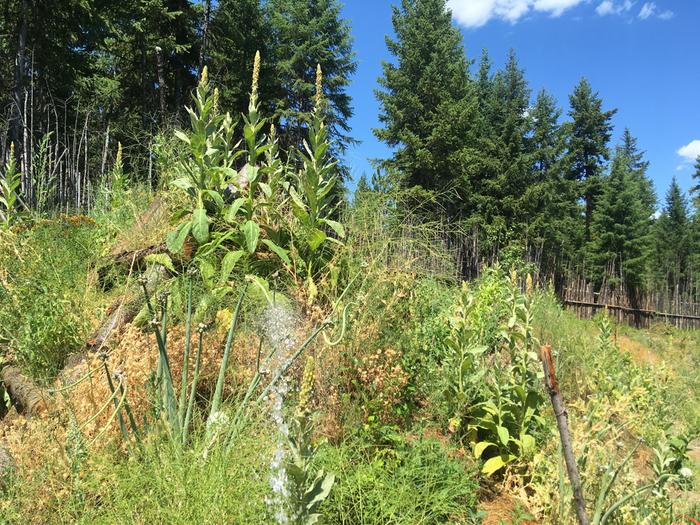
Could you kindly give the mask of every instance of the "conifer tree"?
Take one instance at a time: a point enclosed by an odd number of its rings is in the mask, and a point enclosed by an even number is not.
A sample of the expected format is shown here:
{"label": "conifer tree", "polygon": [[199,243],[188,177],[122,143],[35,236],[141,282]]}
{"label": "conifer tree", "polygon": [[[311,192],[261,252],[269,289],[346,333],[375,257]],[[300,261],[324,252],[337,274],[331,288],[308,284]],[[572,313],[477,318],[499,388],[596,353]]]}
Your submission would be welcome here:
{"label": "conifer tree", "polygon": [[640,185],[640,198],[649,216],[653,215],[655,211],[657,202],[656,194],[654,189],[653,182],[645,175],[650,163],[644,159],[644,152],[639,150],[637,140],[630,132],[629,128],[625,128],[623,134],[621,146],[623,154],[627,160],[627,167],[637,180]]}
{"label": "conifer tree", "polygon": [[267,30],[271,32],[270,59],[274,64],[273,76],[277,88],[272,101],[276,111],[275,117],[280,121],[280,140],[284,146],[295,145],[300,146],[306,135],[306,123],[314,107],[316,68],[320,63],[323,73],[323,84],[325,107],[325,123],[330,135],[335,156],[342,154],[353,141],[349,134],[350,128],[348,122],[353,113],[351,98],[347,92],[351,75],[357,70],[348,20],[342,19],[338,0],[270,0],[266,4]]}
{"label": "conifer tree", "polygon": [[387,46],[395,59],[394,63],[384,62],[383,75],[379,80],[381,88],[376,91],[381,111],[379,119],[384,127],[374,130],[375,136],[393,148],[393,157],[382,164],[385,168],[403,173],[405,185],[446,193],[447,207],[453,210],[471,194],[471,170],[478,170],[474,162],[475,154],[472,120],[476,112],[476,97],[468,77],[468,63],[465,56],[460,32],[452,24],[451,13],[446,9],[445,0],[402,0],[400,6],[394,6],[392,18],[396,39],[387,37]]}
{"label": "conifer tree", "polygon": [[695,205],[696,209],[700,209],[700,154],[696,159],[694,167],[694,171],[692,175],[693,185],[689,191],[692,196],[694,205]]}
{"label": "conifer tree", "polygon": [[646,285],[651,249],[651,217],[642,197],[646,184],[641,181],[639,173],[629,167],[636,161],[627,155],[626,142],[616,150],[612,163],[610,175],[602,180],[602,191],[593,215],[591,229],[591,239],[588,250],[594,279],[599,283],[605,278],[624,284],[633,300]]}
{"label": "conifer tree", "polygon": [[590,240],[590,229],[594,208],[601,189],[601,179],[606,163],[609,158],[608,143],[610,139],[612,130],[611,120],[616,110],[603,111],[602,106],[602,101],[586,79],[582,78],[569,98],[571,107],[569,114],[572,120],[568,125],[567,154],[567,167],[569,179],[579,183],[579,195],[585,202],[585,239]]}
{"label": "conifer tree", "polygon": [[498,183],[501,193],[502,212],[508,221],[517,220],[518,210],[522,210],[521,201],[524,192],[531,181],[526,148],[526,136],[529,132],[531,120],[528,116],[530,90],[522,69],[518,63],[515,53],[511,48],[504,70],[497,73],[494,80],[494,105],[497,109],[493,124],[496,128],[500,145],[498,149],[501,159],[501,171]]}
{"label": "conifer tree", "polygon": [[573,260],[580,246],[581,235],[578,226],[579,207],[570,181],[565,178],[562,164],[563,148],[563,134],[559,119],[561,112],[552,96],[542,89],[529,113],[532,129],[527,139],[529,160],[531,173],[530,182],[523,196],[522,203],[528,213],[525,234],[528,241],[536,251],[537,258],[552,271],[558,270],[551,265],[568,257]]}
{"label": "conifer tree", "polygon": [[656,263],[657,275],[661,282],[668,286],[672,290],[683,287],[687,274],[690,251],[689,220],[689,214],[687,201],[674,176],[667,193],[664,206],[662,212],[655,225]]}

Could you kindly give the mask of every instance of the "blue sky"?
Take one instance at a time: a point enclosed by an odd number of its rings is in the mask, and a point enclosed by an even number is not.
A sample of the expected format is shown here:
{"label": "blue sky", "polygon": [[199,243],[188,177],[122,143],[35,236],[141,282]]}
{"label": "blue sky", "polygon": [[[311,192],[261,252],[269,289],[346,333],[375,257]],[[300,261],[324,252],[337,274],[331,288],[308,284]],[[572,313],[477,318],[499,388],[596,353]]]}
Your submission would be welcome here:
{"label": "blue sky", "polygon": [[[569,94],[581,76],[586,76],[601,96],[606,108],[616,108],[614,142],[618,139],[625,126],[629,127],[650,161],[649,175],[654,181],[661,199],[674,175],[685,190],[691,185],[692,159],[700,150],[700,0],[614,0],[449,0],[455,20],[462,31],[465,51],[470,59],[478,58],[482,48],[487,48],[496,66],[502,66],[509,49],[514,48],[534,93],[544,87],[555,96],[566,113]],[[355,113],[351,122],[353,136],[362,142],[349,151],[346,158],[354,179],[373,172],[368,159],[389,157],[389,150],[374,138],[370,129],[378,126],[379,107],[373,92],[381,72],[381,60],[390,60],[383,37],[392,32],[391,5],[400,0],[345,0],[343,14],[351,23],[359,67],[350,87]]]}

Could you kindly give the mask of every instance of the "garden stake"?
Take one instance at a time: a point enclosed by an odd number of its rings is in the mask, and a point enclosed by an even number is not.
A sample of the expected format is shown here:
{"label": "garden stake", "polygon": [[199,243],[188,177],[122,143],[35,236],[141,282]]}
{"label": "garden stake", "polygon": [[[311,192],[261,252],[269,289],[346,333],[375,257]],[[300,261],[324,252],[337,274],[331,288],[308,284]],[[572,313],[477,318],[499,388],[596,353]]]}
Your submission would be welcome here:
{"label": "garden stake", "polygon": [[561,440],[562,450],[566,464],[569,478],[572,488],[577,517],[580,525],[589,525],[579,472],[573,451],[567,420],[567,414],[557,383],[554,365],[551,354],[551,348],[547,345],[543,345],[540,354],[543,366],[545,384],[551,400]]}

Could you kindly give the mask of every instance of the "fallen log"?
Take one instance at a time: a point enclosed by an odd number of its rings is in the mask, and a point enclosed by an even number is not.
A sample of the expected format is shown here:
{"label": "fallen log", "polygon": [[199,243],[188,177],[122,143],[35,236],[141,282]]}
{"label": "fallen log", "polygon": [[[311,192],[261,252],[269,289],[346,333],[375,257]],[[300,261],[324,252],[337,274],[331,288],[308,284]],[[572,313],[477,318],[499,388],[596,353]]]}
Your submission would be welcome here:
{"label": "fallen log", "polygon": [[[102,350],[108,350],[107,342],[111,335],[120,331],[123,327],[134,319],[145,303],[142,286],[140,283],[135,283],[128,287],[127,291],[107,309],[107,315],[96,329],[90,336],[81,350],[69,356],[66,360],[63,371],[65,377],[65,373],[83,361],[90,352],[98,352]],[[161,265],[156,265],[146,271],[146,287],[150,295],[154,293],[158,285],[166,275],[166,271]]]}
{"label": "fallen log", "polygon": [[17,367],[13,366],[5,366],[0,373],[0,378],[12,401],[17,406],[19,411],[23,413],[28,417],[45,414],[48,410],[48,397],[43,389],[34,384],[31,380],[25,377]]}

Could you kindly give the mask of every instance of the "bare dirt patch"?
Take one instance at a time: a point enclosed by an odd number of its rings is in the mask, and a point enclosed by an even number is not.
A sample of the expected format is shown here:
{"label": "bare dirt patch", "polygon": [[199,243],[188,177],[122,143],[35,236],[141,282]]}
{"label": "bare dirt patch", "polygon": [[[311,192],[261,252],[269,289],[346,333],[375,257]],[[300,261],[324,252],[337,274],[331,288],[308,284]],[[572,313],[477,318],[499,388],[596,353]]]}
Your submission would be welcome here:
{"label": "bare dirt patch", "polygon": [[509,525],[513,524],[524,525],[537,525],[538,521],[534,520],[523,519],[522,516],[527,515],[527,506],[519,499],[509,494],[499,494],[492,499],[481,502],[481,509],[486,513],[486,517],[484,518],[483,525]]}

